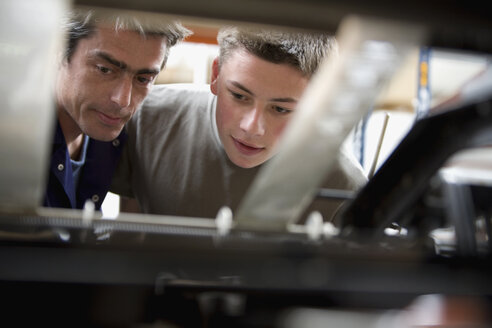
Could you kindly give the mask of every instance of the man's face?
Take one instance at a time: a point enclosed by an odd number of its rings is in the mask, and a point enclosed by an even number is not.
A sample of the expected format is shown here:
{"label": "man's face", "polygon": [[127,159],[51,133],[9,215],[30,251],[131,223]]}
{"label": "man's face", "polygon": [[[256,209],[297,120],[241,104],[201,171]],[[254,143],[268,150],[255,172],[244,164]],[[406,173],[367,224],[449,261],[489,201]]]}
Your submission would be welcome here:
{"label": "man's face", "polygon": [[116,32],[113,28],[99,27],[91,37],[80,39],[69,62],[64,59],[59,72],[56,89],[59,118],[66,121],[71,126],[74,133],[84,133],[97,140],[108,141],[115,139],[149,92],[155,78],[160,71],[165,54],[166,46],[165,38],[148,36],[146,39],[136,32],[130,31],[121,31]]}
{"label": "man's face", "polygon": [[242,49],[236,51],[222,64],[219,71],[217,59],[214,63],[211,90],[217,97],[217,108],[216,117],[219,136],[229,159],[235,164],[244,168],[250,168],[261,164],[271,158],[275,153],[275,147],[301,96],[308,82],[308,78],[302,75],[300,71],[287,64],[275,64],[264,60]]}

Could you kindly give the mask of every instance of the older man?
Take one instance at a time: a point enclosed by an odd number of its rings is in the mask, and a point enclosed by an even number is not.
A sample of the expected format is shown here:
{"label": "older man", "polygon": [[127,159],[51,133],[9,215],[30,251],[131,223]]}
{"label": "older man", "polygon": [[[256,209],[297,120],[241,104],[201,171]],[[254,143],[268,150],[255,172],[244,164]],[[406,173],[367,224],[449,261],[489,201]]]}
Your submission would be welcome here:
{"label": "older man", "polygon": [[60,64],[55,88],[57,121],[51,157],[51,161],[44,205],[50,207],[82,208],[87,200],[91,200],[95,205],[96,209],[100,208],[107,192],[126,137],[123,128],[138,108],[150,90],[156,77],[164,66],[170,48],[189,34],[188,30],[176,22],[163,21],[159,22],[145,22],[129,16],[110,17],[97,15],[93,12],[71,12],[66,22],[68,41],[67,48]]}

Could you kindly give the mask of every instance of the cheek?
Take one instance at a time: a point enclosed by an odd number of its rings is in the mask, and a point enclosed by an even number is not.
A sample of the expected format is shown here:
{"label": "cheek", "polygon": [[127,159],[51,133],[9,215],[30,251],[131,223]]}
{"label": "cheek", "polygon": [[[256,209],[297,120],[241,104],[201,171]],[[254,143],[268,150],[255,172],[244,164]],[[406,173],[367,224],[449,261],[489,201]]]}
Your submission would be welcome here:
{"label": "cheek", "polygon": [[132,99],[133,105],[136,109],[137,108],[141,105],[145,98],[149,93],[151,89],[149,88],[137,89],[139,88],[134,88],[132,92]]}
{"label": "cheek", "polygon": [[220,100],[217,105],[217,111],[216,115],[217,119],[217,125],[220,131],[228,128],[232,126],[234,124],[235,120],[234,110],[232,110],[232,107],[228,105],[226,101],[224,101]]}
{"label": "cheek", "polygon": [[70,77],[71,71],[66,69],[59,75],[61,75],[58,81],[57,80],[58,85],[56,90],[58,94],[58,101],[62,104],[67,107],[68,110],[72,110],[71,107],[73,107],[80,102],[81,94],[85,94],[86,92],[87,85],[82,82],[84,82],[79,74],[75,74]]}
{"label": "cheek", "polygon": [[271,127],[270,132],[270,137],[273,145],[277,144],[278,142],[281,138],[284,132],[288,122],[287,121],[287,120],[283,122],[276,122],[276,124],[269,126]]}
{"label": "cheek", "polygon": [[74,90],[73,95],[74,99],[81,103],[87,103],[91,104],[93,103],[97,103],[107,98],[103,96],[108,93],[109,88],[105,84],[93,79],[82,79],[82,78],[73,83]]}

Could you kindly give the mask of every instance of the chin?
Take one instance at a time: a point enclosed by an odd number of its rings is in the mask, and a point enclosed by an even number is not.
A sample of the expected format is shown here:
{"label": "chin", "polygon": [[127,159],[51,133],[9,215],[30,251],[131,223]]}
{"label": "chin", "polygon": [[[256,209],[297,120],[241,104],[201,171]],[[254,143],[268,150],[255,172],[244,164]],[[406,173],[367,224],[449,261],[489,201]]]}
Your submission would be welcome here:
{"label": "chin", "polygon": [[254,161],[236,160],[231,160],[235,165],[245,169],[248,169],[253,168],[263,163],[262,161]]}
{"label": "chin", "polygon": [[264,153],[262,154],[258,154],[255,156],[247,156],[243,155],[240,153],[235,151],[234,147],[230,147],[233,149],[226,149],[226,153],[230,161],[237,166],[246,169],[253,168],[260,165],[264,163],[267,159],[264,159]]}

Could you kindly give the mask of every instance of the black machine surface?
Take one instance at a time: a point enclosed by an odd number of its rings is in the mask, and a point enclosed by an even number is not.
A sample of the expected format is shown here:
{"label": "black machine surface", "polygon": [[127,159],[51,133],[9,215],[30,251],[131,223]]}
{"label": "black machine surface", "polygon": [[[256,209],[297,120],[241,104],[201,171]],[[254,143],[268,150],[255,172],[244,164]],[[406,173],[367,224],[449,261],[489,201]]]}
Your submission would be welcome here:
{"label": "black machine surface", "polygon": [[[422,119],[415,127],[377,174],[349,203],[342,217],[342,229],[339,235],[314,240],[307,238],[305,234],[237,231],[222,236],[214,226],[198,227],[160,223],[158,217],[132,218],[124,220],[82,219],[84,213],[74,213],[69,218],[64,211],[48,211],[39,215],[3,214],[0,218],[2,228],[0,255],[2,262],[0,274],[5,317],[11,316],[19,322],[40,322],[86,326],[137,326],[146,324],[167,323],[185,327],[216,326],[263,327],[277,325],[288,309],[302,307],[379,310],[406,307],[417,295],[434,294],[477,296],[487,301],[492,292],[490,249],[490,223],[484,227],[486,245],[477,240],[477,218],[484,214],[490,219],[489,189],[460,186],[470,194],[469,203],[444,191],[459,187],[435,182],[437,171],[452,152],[461,147],[489,142],[492,112],[490,99]],[[456,239],[444,245],[431,237],[433,230],[456,226]],[[437,147],[429,141],[424,149],[420,138],[436,140],[445,139],[450,148],[440,147],[441,151],[432,151]],[[405,183],[404,174],[411,174],[412,183]],[[457,212],[445,210],[452,205]],[[387,199],[389,194],[399,200]],[[385,228],[397,233],[385,233]]]}

